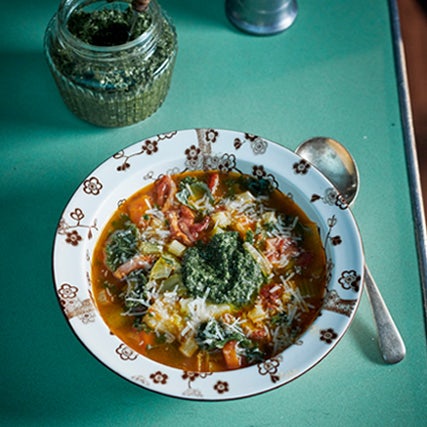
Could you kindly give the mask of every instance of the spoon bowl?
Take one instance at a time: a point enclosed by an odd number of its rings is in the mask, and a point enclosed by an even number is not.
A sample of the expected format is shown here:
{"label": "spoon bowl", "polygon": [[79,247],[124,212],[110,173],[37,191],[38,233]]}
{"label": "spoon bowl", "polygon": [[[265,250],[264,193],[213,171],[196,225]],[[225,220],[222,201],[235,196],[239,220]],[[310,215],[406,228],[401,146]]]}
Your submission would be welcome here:
{"label": "spoon bowl", "polygon": [[313,164],[330,180],[349,204],[351,204],[357,195],[359,187],[359,173],[355,161],[349,152],[338,142],[332,138],[322,137],[316,137],[306,141],[299,146],[296,151],[299,155]]}
{"label": "spoon bowl", "polygon": [[[345,147],[337,141],[331,138],[323,137],[315,137],[304,142],[296,148],[296,153],[309,162],[328,178],[347,202],[350,206],[354,201],[359,190],[359,173],[354,159]],[[402,338],[393,320],[376,284],[367,266],[365,264],[365,284],[373,312],[378,334],[378,343],[383,358],[386,363],[396,363],[401,361],[405,357],[406,349]]]}

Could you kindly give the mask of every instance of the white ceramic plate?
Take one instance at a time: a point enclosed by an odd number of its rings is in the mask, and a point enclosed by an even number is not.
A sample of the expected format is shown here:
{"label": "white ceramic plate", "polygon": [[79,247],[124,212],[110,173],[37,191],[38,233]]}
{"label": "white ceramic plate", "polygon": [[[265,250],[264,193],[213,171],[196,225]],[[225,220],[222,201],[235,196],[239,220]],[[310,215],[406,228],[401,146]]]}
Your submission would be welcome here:
{"label": "white ceramic plate", "polygon": [[[103,163],[84,180],[74,194],[63,212],[54,242],[53,263],[55,289],[63,311],[73,331],[94,356],[115,372],[133,383],[156,392],[172,396],[198,400],[226,400],[254,395],[286,384],[304,373],[318,363],[333,349],[350,325],[361,297],[363,278],[363,254],[361,240],[353,216],[342,198],[323,175],[296,154],[266,139],[240,132],[212,129],[192,129],[154,136],[123,149]],[[133,351],[111,333],[99,314],[91,296],[90,268],[92,253],[99,234],[119,203],[164,173],[174,173],[189,169],[209,169],[234,170],[271,180],[284,193],[292,196],[299,205],[319,226],[327,255],[329,268],[327,292],[321,314],[301,337],[297,344],[290,347],[277,356],[260,364],[232,371],[212,373],[186,372],[157,363]]]}

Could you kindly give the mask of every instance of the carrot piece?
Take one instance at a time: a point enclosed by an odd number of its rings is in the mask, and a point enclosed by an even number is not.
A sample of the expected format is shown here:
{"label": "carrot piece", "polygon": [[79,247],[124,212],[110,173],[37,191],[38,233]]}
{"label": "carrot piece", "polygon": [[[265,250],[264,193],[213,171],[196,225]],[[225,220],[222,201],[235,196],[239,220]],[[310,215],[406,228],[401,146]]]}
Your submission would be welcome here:
{"label": "carrot piece", "polygon": [[223,348],[222,351],[226,364],[229,369],[235,369],[239,368],[243,366],[243,358],[238,354],[237,349],[237,341],[233,340],[226,343]]}
{"label": "carrot piece", "polygon": [[156,336],[155,334],[151,332],[141,331],[139,334],[140,340],[140,344],[143,351],[144,351],[149,347],[154,345],[156,341]]}
{"label": "carrot piece", "polygon": [[144,195],[133,201],[134,202],[129,205],[128,211],[130,220],[135,224],[139,224],[142,218],[149,206],[147,198],[148,197]]}

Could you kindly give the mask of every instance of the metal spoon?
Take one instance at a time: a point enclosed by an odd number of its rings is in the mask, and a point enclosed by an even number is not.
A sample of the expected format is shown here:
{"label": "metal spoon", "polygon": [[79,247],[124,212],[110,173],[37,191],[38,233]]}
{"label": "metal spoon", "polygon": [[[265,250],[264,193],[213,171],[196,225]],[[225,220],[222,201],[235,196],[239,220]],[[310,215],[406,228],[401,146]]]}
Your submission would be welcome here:
{"label": "metal spoon", "polygon": [[[346,200],[349,205],[353,202],[357,194],[359,186],[359,174],[355,161],[346,148],[336,141],[330,138],[320,137],[315,137],[303,143],[297,147],[296,153],[319,169],[335,186],[340,193]],[[384,361],[391,364],[399,362],[405,357],[406,351],[405,345],[374,280],[366,264],[365,265],[365,283],[368,295],[372,308],[378,333],[378,343]]]}

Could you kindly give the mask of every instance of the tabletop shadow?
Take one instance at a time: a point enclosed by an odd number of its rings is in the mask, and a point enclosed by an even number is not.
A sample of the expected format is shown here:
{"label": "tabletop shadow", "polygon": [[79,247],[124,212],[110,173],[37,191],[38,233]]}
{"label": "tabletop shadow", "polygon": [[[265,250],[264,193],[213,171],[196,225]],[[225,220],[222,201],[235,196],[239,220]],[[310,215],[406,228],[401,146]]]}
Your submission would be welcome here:
{"label": "tabletop shadow", "polygon": [[164,11],[177,23],[181,21],[188,25],[195,23],[202,25],[207,28],[222,28],[237,34],[255,38],[260,37],[255,35],[241,31],[231,23],[227,17],[225,9],[225,0],[219,1],[202,2],[199,0],[188,0],[184,2],[177,0],[164,0],[161,5]]}
{"label": "tabletop shadow", "polygon": [[366,318],[365,318],[359,314],[353,320],[351,328],[349,329],[349,333],[354,339],[363,354],[372,362],[376,364],[382,365],[385,363],[382,358],[380,352],[378,345],[377,338],[377,334],[375,328],[371,325],[369,323]]}
{"label": "tabletop shadow", "polygon": [[0,70],[0,80],[2,88],[2,103],[0,107],[0,119],[9,128],[15,128],[37,130],[48,128],[64,129],[69,128],[75,129],[79,127],[84,128],[92,126],[78,119],[67,109],[60,96],[50,72],[42,50],[26,51],[2,52],[2,66]]}
{"label": "tabletop shadow", "polygon": [[166,0],[160,4],[165,12],[173,18],[171,19],[184,19],[187,24],[194,22],[201,23],[206,26],[223,26],[227,21],[225,14],[225,10],[224,1],[215,1],[203,2],[199,0],[187,0],[184,2],[180,0]]}

